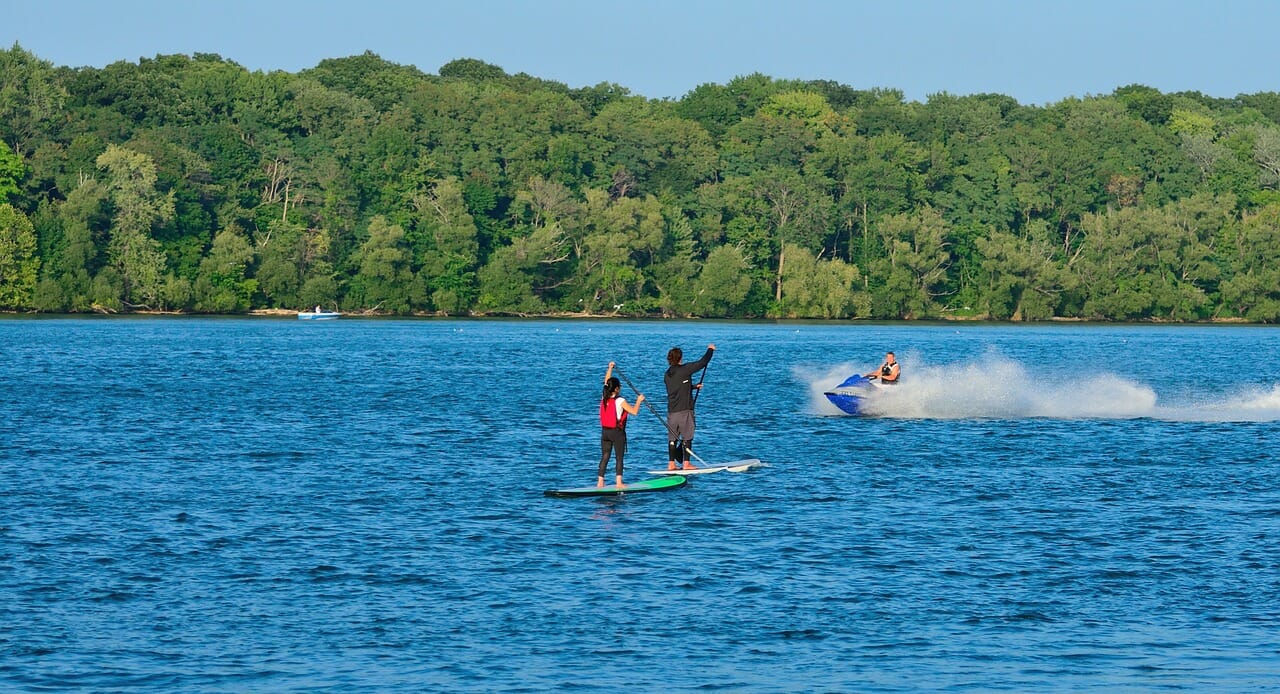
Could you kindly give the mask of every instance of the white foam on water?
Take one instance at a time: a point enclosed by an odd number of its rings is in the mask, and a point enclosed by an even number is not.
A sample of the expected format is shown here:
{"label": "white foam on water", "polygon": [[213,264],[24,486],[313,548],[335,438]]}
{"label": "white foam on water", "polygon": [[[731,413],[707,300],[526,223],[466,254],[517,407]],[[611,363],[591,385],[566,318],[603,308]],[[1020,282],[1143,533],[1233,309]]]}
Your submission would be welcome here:
{"label": "white foam on water", "polygon": [[1254,421],[1259,422],[1280,420],[1280,384],[1273,384],[1269,387],[1263,386],[1242,387],[1231,391],[1207,395],[1196,402],[1161,408],[1161,418],[1179,421],[1225,422],[1232,421]]}
{"label": "white foam on water", "polygon": [[[1187,402],[1161,403],[1154,388],[1141,381],[1108,372],[1067,375],[1030,372],[1022,363],[991,353],[978,361],[933,366],[904,357],[902,384],[876,390],[863,406],[866,415],[895,418],[1007,418],[1110,419],[1152,418],[1179,421],[1280,421],[1280,383],[1264,390],[1256,388],[1231,392],[1213,391],[1209,382],[1204,393]],[[876,365],[844,363],[825,369],[795,369],[795,377],[808,385],[811,412],[823,415],[844,415],[824,395],[851,374],[872,372]]]}

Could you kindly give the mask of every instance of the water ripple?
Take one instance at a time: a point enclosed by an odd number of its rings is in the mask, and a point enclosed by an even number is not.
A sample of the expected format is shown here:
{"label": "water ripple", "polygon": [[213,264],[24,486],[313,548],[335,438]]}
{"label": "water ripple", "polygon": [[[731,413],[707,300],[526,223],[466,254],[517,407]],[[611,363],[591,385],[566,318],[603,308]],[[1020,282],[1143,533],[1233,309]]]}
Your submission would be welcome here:
{"label": "water ripple", "polygon": [[[0,688],[17,690],[166,691],[515,691],[636,689],[654,691],[1154,690],[1255,691],[1274,687],[1280,596],[1280,478],[1269,384],[1224,383],[1218,395],[1192,392],[1177,364],[1190,352],[1209,360],[1250,353],[1260,373],[1280,373],[1280,352],[1268,332],[1096,328],[1032,329],[818,325],[615,323],[400,321],[340,321],[324,326],[242,319],[58,320],[0,319],[0,471]],[[699,454],[719,461],[759,456],[767,465],[745,473],[708,475],[667,493],[578,500],[543,499],[541,489],[594,482],[599,365],[616,360],[660,401],[661,356],[670,345],[719,344],[699,411]],[[1130,385],[1047,389],[1032,402],[1051,417],[993,400],[966,417],[952,398],[938,410],[869,419],[818,416],[804,374],[863,368],[835,351],[902,343],[903,360],[940,382],[971,371],[974,355],[994,351],[1042,385],[1069,381],[1071,362],[1104,364],[1120,339],[1133,348]],[[651,415],[630,426],[627,478],[638,479],[666,459],[665,435]],[[1045,403],[1045,395],[1086,399],[1099,393],[1130,398],[1120,407]],[[1167,400],[1213,404],[1209,417],[1160,409]]]}

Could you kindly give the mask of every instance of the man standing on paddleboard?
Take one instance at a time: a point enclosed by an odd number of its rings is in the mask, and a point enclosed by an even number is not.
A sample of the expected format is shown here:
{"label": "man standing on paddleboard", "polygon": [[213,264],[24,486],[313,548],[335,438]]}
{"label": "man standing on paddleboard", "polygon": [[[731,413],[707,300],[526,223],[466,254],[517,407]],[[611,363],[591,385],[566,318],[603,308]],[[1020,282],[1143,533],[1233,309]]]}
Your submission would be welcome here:
{"label": "man standing on paddleboard", "polygon": [[701,359],[691,364],[683,364],[683,351],[677,347],[670,349],[667,356],[669,366],[664,375],[667,395],[669,454],[668,470],[676,470],[678,460],[685,470],[696,469],[689,461],[695,429],[694,404],[696,399],[695,391],[701,388],[701,383],[692,385],[692,375],[707,367],[716,348],[714,344],[710,344]]}

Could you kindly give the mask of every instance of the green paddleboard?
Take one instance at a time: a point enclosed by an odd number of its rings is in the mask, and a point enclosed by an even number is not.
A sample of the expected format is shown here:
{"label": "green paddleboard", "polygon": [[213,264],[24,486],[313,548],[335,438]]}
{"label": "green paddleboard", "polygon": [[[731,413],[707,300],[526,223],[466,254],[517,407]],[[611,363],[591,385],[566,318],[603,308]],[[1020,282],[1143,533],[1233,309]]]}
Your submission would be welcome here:
{"label": "green paddleboard", "polygon": [[602,487],[586,487],[563,489],[551,489],[544,492],[545,496],[557,497],[611,496],[642,492],[665,491],[679,487],[685,484],[687,480],[682,476],[665,476],[624,485],[620,487],[613,485]]}

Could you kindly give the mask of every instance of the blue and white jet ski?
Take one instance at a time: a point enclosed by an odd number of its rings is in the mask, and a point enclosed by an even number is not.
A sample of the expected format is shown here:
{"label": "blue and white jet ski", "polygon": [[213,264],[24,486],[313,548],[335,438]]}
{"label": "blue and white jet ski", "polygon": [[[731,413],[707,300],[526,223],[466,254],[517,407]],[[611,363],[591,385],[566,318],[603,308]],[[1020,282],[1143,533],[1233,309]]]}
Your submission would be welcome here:
{"label": "blue and white jet ski", "polygon": [[824,393],[828,400],[845,413],[852,415],[859,415],[866,414],[863,410],[866,400],[882,388],[879,384],[862,375],[854,374],[831,390]]}

